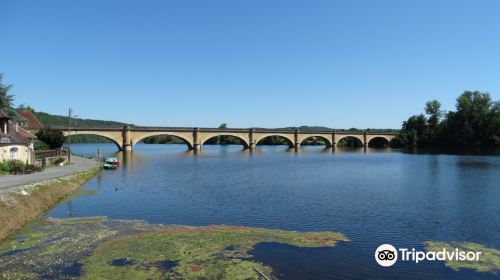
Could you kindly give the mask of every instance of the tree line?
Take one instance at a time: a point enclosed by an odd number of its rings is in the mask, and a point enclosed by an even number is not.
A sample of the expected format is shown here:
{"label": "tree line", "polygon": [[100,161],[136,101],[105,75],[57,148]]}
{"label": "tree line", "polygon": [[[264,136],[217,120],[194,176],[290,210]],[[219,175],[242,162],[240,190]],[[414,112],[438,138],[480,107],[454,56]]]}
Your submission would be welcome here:
{"label": "tree line", "polygon": [[401,131],[392,144],[406,146],[433,147],[477,147],[500,146],[500,101],[493,101],[488,93],[476,91],[466,91],[457,98],[455,111],[444,112],[441,108],[441,104],[438,100],[433,100],[426,103],[425,108],[425,114],[413,115],[403,122]]}

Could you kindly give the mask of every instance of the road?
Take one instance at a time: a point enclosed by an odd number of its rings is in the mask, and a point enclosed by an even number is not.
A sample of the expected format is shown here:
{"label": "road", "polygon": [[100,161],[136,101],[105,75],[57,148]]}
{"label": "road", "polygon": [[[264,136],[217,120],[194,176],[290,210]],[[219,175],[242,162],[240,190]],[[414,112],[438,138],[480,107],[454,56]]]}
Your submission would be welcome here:
{"label": "road", "polygon": [[84,172],[95,167],[99,163],[94,160],[79,157],[75,156],[72,156],[71,159],[72,164],[60,167],[58,166],[45,169],[45,171],[41,172],[36,172],[31,174],[21,175],[8,175],[0,176],[0,192],[15,188],[21,186],[27,185],[43,181],[54,179],[79,173]]}

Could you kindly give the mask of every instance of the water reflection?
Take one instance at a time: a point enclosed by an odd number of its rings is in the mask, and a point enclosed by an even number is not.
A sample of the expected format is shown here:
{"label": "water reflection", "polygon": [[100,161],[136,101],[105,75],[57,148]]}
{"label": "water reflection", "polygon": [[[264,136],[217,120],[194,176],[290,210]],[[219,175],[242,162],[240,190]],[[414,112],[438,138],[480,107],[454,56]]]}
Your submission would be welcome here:
{"label": "water reflection", "polygon": [[408,148],[404,148],[400,150],[405,153],[416,154],[427,154],[436,155],[440,154],[455,155],[483,155],[485,156],[500,155],[500,148],[494,147],[445,147],[436,148],[424,147],[412,147]]}

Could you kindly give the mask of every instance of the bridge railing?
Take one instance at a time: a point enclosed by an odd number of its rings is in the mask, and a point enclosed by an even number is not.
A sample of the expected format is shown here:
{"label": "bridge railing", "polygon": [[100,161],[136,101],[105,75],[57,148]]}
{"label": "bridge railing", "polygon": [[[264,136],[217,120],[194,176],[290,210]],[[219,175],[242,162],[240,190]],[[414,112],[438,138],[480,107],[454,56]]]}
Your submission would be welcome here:
{"label": "bridge railing", "polygon": [[[133,126],[129,126],[130,130],[135,131],[163,131],[186,132],[190,132],[196,129],[200,132],[222,132],[220,131],[235,133],[242,133],[252,131],[260,133],[292,133],[297,130],[303,134],[314,134],[312,133],[325,134],[334,133],[345,134],[349,133],[356,134],[396,134],[400,131],[396,129],[325,129],[303,128],[279,128],[275,129],[271,128],[209,128],[201,127],[197,128],[193,127],[155,127]],[[123,126],[90,126],[86,127],[80,126],[76,127],[60,126],[52,126],[49,128],[64,131],[108,131],[119,131],[123,130]]]}

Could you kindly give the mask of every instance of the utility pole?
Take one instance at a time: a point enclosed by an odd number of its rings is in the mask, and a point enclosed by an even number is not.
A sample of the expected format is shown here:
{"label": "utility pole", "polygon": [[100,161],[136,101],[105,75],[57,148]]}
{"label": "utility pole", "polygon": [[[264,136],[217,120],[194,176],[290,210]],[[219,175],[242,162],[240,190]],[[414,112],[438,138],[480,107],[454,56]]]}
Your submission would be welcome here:
{"label": "utility pole", "polygon": [[71,161],[71,146],[70,148],[71,140],[71,134],[72,122],[72,118],[78,117],[78,115],[73,115],[73,109],[70,107],[68,111],[68,163],[72,162]]}

